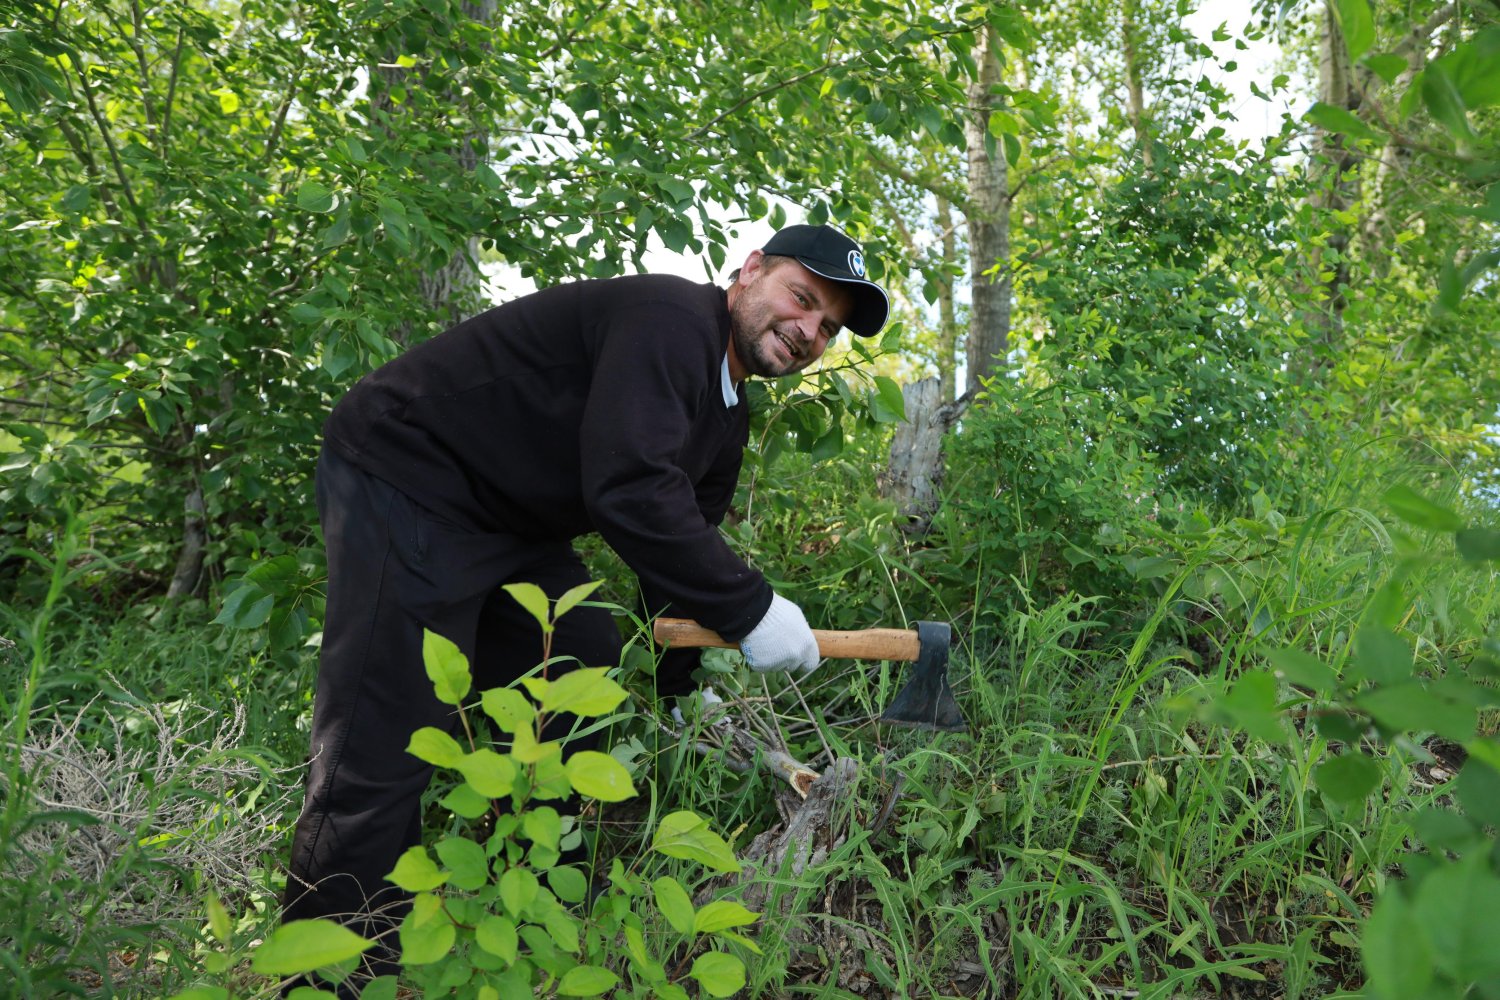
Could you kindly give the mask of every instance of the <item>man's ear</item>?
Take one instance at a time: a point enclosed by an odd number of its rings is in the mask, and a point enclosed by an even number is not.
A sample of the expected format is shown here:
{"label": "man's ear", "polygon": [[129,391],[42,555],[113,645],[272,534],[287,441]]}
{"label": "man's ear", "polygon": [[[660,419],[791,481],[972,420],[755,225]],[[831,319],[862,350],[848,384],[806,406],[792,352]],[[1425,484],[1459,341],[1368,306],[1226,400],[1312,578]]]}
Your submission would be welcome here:
{"label": "man's ear", "polygon": [[763,268],[763,261],[765,256],[762,250],[757,249],[750,252],[738,273],[738,284],[749,285]]}

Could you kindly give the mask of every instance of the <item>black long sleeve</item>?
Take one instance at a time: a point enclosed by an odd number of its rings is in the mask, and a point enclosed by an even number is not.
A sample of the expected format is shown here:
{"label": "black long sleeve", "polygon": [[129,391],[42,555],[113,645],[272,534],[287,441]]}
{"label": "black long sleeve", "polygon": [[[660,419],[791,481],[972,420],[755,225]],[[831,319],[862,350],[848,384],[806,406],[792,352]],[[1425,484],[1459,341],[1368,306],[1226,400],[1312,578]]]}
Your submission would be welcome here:
{"label": "black long sleeve", "polygon": [[327,440],[345,456],[436,512],[475,530],[563,540],[596,530],[640,577],[643,589],[731,639],[742,638],[760,620],[771,601],[770,586],[729,548],[717,528],[732,496],[749,427],[746,402],[725,406],[720,373],[730,331],[724,290],[660,275],[558,286],[495,308],[422,344],[363,379],[335,409],[325,429]]}

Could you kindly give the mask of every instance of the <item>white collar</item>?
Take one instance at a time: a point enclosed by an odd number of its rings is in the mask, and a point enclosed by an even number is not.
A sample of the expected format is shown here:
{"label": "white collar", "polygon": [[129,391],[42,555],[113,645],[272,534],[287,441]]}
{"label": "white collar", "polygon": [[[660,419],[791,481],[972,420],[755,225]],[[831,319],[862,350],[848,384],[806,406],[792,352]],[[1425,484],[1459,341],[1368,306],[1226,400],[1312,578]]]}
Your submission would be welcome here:
{"label": "white collar", "polygon": [[721,390],[726,408],[733,408],[739,403],[737,387],[731,378],[728,361],[728,356],[726,352],[721,368]]}

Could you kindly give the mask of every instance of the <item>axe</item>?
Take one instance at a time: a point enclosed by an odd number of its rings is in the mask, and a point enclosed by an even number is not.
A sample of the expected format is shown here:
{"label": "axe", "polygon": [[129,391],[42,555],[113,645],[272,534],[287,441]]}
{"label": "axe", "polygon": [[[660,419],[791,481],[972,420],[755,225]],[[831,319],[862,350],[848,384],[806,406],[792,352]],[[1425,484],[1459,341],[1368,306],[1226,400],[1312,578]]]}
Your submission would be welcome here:
{"label": "axe", "polygon": [[[912,662],[911,677],[879,719],[890,724],[942,731],[967,732],[967,726],[948,681],[947,668],[952,629],[945,623],[920,621],[914,630],[879,628],[852,631],[812,630],[822,658],[873,659]],[[739,644],[723,639],[719,634],[687,619],[661,618],[655,621],[653,635],[659,646],[737,648]]]}

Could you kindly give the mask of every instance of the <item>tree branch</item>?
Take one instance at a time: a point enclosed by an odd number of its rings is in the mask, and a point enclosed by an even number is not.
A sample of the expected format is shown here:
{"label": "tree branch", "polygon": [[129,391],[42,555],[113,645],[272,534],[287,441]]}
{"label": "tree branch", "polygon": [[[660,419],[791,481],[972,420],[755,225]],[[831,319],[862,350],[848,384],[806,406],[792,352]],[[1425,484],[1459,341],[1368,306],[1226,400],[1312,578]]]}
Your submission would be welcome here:
{"label": "tree branch", "polygon": [[173,55],[172,69],[164,105],[162,124],[159,134],[159,153],[165,158],[168,146],[175,95],[181,61],[181,55],[184,36],[184,29],[179,25],[176,44]]}
{"label": "tree branch", "polygon": [[271,133],[268,138],[265,152],[263,156],[263,162],[268,165],[272,162],[283,131],[284,126],[290,107],[294,100],[301,73],[305,64],[306,56],[299,48],[298,60],[288,85],[287,91],[278,109]]}
{"label": "tree branch", "polygon": [[940,180],[920,176],[885,157],[880,152],[871,151],[871,158],[881,170],[906,182],[938,196],[945,198],[962,213],[967,216],[971,204],[967,193],[962,188],[944,183]]}
{"label": "tree branch", "polygon": [[142,13],[138,0],[131,0],[132,31],[128,33],[122,32],[126,37],[126,42],[136,56],[140,72],[140,88],[145,119],[155,132],[157,124],[155,110],[151,97],[151,85],[152,79],[144,48],[140,41],[143,30]]}
{"label": "tree branch", "polygon": [[747,106],[773,93],[786,89],[828,70],[839,64],[838,60],[830,60],[820,66],[786,80],[775,83],[747,96],[703,125],[689,133],[686,138],[689,142],[703,138],[714,126],[731,117]]}
{"label": "tree branch", "polygon": [[126,174],[117,148],[107,123],[99,110],[93,89],[88,82],[87,66],[79,65],[78,76],[91,114],[100,132],[107,149],[116,175],[122,187],[122,192],[135,217],[138,226],[144,235],[149,235],[150,231],[143,213],[135,199],[132,187]]}

